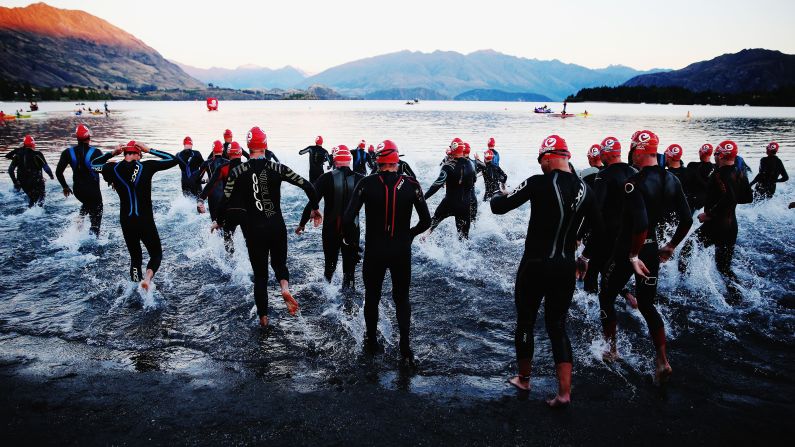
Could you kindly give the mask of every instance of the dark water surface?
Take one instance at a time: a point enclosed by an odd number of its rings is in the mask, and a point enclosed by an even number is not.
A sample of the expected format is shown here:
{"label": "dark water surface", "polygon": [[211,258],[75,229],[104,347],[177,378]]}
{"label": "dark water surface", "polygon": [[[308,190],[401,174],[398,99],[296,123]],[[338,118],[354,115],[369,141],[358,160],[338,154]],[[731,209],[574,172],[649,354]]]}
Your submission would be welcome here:
{"label": "dark water surface", "polygon": [[[323,263],[319,228],[298,237],[292,233],[305,203],[302,191],[285,184],[282,205],[288,225],[291,285],[302,312],[290,318],[271,282],[271,333],[262,334],[255,319],[250,269],[241,233],[236,236],[236,254],[227,258],[220,238],[209,233],[209,217],[195,213],[195,204],[180,194],[178,168],[155,175],[153,197],[164,257],[154,293],[142,294],[127,279],[129,259],[118,223],[118,199],[104,184],[105,213],[101,236],[97,241],[76,223],[78,201],[61,196],[58,181],[48,181],[45,208],[28,210],[6,175],[7,160],[0,161],[0,367],[4,389],[12,383],[28,384],[62,378],[53,393],[68,393],[67,381],[88,377],[144,389],[163,397],[183,385],[143,385],[138,373],[175,375],[214,389],[261,386],[304,404],[333,390],[351,393],[334,405],[373,407],[381,392],[400,403],[412,399],[436,410],[483,404],[496,413],[502,407],[524,409],[504,380],[514,369],[513,331],[515,316],[512,291],[530,212],[527,206],[505,216],[494,216],[483,203],[470,241],[458,242],[450,219],[423,244],[415,244],[411,291],[413,345],[420,369],[414,374],[401,374],[396,361],[397,327],[387,285],[381,307],[380,329],[387,351],[372,362],[361,355],[363,330],[362,293],[341,294],[337,277],[330,286],[322,280]],[[227,127],[244,143],[247,128],[258,124],[268,133],[270,146],[284,163],[306,176],[307,160],[296,153],[321,133],[328,146],[395,139],[426,189],[438,173],[438,162],[453,135],[475,143],[472,151],[481,152],[489,135],[496,139],[512,187],[539,171],[535,159],[538,143],[551,132],[568,139],[577,169],[585,166],[585,149],[611,134],[627,145],[632,131],[646,127],[659,133],[663,147],[675,142],[684,146],[686,161],[693,161],[699,145],[734,139],[755,172],[768,140],[781,142],[780,156],[791,174],[795,174],[795,109],[585,104],[593,116],[562,121],[528,113],[532,105],[501,103],[424,103],[410,107],[394,102],[227,102],[218,113],[205,113],[202,103],[111,103],[111,117],[74,117],[63,104],[42,104],[43,114],[0,127],[0,144],[16,145],[25,133],[32,133],[53,169],[76,124],[83,120],[91,126],[95,143],[104,149],[133,138],[174,154],[181,148],[182,137],[189,134],[203,154]],[[659,307],[665,321],[674,376],[664,401],[670,410],[685,411],[698,398],[718,420],[723,410],[734,417],[747,411],[781,416],[763,422],[772,425],[792,417],[795,311],[795,210],[786,209],[795,189],[791,180],[769,202],[738,207],[740,232],[734,267],[741,282],[742,303],[732,306],[724,299],[725,287],[711,261],[712,249],[697,250],[690,271],[681,277],[672,262],[662,267]],[[619,347],[624,361],[612,366],[602,363],[598,300],[578,290],[571,309],[568,328],[575,354],[575,404],[600,412],[599,421],[627,416],[617,403],[626,402],[639,408],[660,400],[649,384],[653,352],[641,314],[628,308],[619,310]],[[550,347],[539,315],[531,400],[555,393],[555,381]],[[432,212],[443,196],[440,192],[429,203]],[[680,424],[698,426],[697,414]],[[684,120],[686,110],[693,110],[694,119]],[[8,397],[24,401],[26,393]]]}

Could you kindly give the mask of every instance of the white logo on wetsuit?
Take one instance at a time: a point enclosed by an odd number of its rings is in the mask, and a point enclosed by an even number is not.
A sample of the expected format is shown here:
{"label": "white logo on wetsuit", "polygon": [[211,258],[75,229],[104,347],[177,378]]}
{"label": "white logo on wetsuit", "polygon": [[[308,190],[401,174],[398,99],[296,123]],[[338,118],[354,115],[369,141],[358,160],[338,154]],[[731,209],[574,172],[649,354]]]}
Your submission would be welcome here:
{"label": "white logo on wetsuit", "polygon": [[581,183],[574,201],[571,206],[572,211],[576,211],[580,202],[582,199],[585,193],[585,189],[583,184]]}
{"label": "white logo on wetsuit", "polygon": [[396,189],[400,189],[401,187],[405,181],[404,177],[403,179],[402,177],[401,179],[398,183]]}
{"label": "white logo on wetsuit", "polygon": [[523,189],[527,184],[527,180],[526,180],[515,189],[510,193],[509,193],[507,197],[510,197],[514,195]]}
{"label": "white logo on wetsuit", "polygon": [[136,165],[131,177],[131,183],[134,183],[139,172],[140,165],[136,164]]}

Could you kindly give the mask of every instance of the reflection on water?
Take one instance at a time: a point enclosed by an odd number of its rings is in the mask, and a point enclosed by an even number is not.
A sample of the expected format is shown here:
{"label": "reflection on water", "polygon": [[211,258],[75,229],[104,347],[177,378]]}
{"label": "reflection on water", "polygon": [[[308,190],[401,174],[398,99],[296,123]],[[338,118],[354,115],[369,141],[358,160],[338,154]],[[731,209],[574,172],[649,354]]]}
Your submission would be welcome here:
{"label": "reflection on water", "polygon": [[[496,217],[483,205],[469,241],[457,241],[452,222],[445,222],[424,244],[415,244],[412,279],[413,343],[420,370],[412,374],[397,368],[394,312],[389,281],[385,286],[380,330],[386,342],[386,355],[372,360],[362,357],[363,293],[340,293],[338,276],[330,286],[322,280],[322,253],[319,228],[300,236],[289,233],[291,282],[302,308],[300,318],[289,317],[272,283],[272,328],[267,334],[258,329],[254,311],[250,270],[242,234],[235,235],[236,253],[227,257],[220,237],[210,233],[208,217],[196,214],[195,204],[180,193],[177,168],[155,175],[153,198],[165,256],[154,294],[144,296],[127,279],[128,257],[117,220],[118,196],[103,185],[106,213],[99,241],[77,223],[77,200],[62,197],[57,182],[48,181],[45,208],[28,211],[4,174],[0,183],[0,297],[0,333],[58,338],[119,351],[137,371],[201,369],[201,355],[269,380],[282,380],[299,390],[349,386],[362,379],[418,394],[465,393],[476,397],[505,393],[504,377],[513,366],[513,282],[526,230],[528,210]],[[65,104],[43,104],[40,116],[0,126],[0,144],[15,144],[31,132],[54,169],[61,150],[73,141],[70,135],[78,121],[90,124],[95,144],[104,148],[135,138],[174,153],[188,134],[203,153],[229,127],[240,142],[253,124],[265,128],[271,149],[299,174],[307,175],[307,159],[296,153],[322,134],[328,146],[394,138],[426,188],[438,174],[438,163],[453,135],[472,142],[474,152],[482,152],[489,137],[495,136],[511,186],[540,171],[535,160],[539,141],[553,132],[567,138],[578,169],[586,165],[585,149],[610,134],[626,142],[633,131],[645,127],[659,133],[662,145],[681,143],[686,161],[695,160],[697,146],[733,138],[754,170],[768,140],[782,143],[781,157],[790,172],[795,172],[793,160],[795,109],[577,104],[569,109],[587,108],[592,117],[561,120],[531,114],[533,104],[424,102],[409,109],[398,102],[332,102],[223,102],[219,113],[207,113],[202,102],[157,103],[133,102],[111,103],[111,117],[74,117]],[[793,198],[792,181],[770,201],[739,208],[740,233],[734,269],[742,281],[743,303],[733,307],[726,304],[724,285],[711,263],[712,249],[695,250],[693,268],[681,277],[672,262],[661,271],[661,310],[670,335],[673,366],[710,357],[718,381],[726,368],[757,368],[773,380],[795,364],[780,353],[794,341],[795,310],[778,305],[795,300],[794,212],[786,207]],[[569,329],[580,375],[586,379],[603,370],[621,379],[629,390],[637,385],[637,376],[651,371],[651,351],[642,317],[635,311],[621,309],[619,346],[625,361],[609,367],[601,362],[597,297],[577,292],[571,309]],[[539,316],[535,361],[541,389],[554,388],[551,351]],[[285,184],[282,203],[289,232],[296,226],[305,202],[303,192]],[[441,198],[439,193],[429,203],[433,209]],[[721,346],[723,355],[704,346]]]}

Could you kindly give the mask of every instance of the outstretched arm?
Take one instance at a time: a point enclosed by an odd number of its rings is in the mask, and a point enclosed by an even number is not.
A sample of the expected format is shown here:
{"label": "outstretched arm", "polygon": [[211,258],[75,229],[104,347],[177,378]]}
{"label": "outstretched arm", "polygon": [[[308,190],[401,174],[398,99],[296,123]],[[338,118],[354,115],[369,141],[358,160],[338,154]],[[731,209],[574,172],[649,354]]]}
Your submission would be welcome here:
{"label": "outstretched arm", "polygon": [[58,180],[65,194],[69,191],[71,194],[71,190],[65,179],[64,174],[66,167],[69,166],[69,161],[71,157],[68,155],[68,151],[64,151],[61,156],[57,165],[55,173]]}
{"label": "outstretched arm", "polygon": [[430,188],[426,192],[424,197],[426,200],[432,196],[443,186],[444,186],[448,175],[448,170],[446,165],[442,167],[439,175]]}
{"label": "outstretched arm", "polygon": [[512,210],[517,208],[527,202],[532,197],[532,190],[530,184],[531,179],[529,178],[520,185],[509,194],[499,194],[494,196],[490,201],[490,205],[491,209],[494,214],[504,214]]}
{"label": "outstretched arm", "polygon": [[778,182],[784,182],[788,181],[789,178],[782,161],[779,159],[777,159],[779,166],[780,177],[775,181]]}
{"label": "outstretched arm", "polygon": [[42,169],[46,172],[51,179],[54,179],[54,175],[43,154],[37,152],[36,155],[36,159],[41,168]]}
{"label": "outstretched arm", "polygon": [[312,210],[318,210],[319,196],[313,185],[307,180],[297,174],[284,164],[273,163],[271,167],[281,175],[282,179],[290,183],[303,189],[309,200]]}
{"label": "outstretched arm", "polygon": [[20,186],[15,174],[17,168],[17,164],[15,159],[12,159],[8,169],[8,173],[12,181],[15,188],[19,190]]}

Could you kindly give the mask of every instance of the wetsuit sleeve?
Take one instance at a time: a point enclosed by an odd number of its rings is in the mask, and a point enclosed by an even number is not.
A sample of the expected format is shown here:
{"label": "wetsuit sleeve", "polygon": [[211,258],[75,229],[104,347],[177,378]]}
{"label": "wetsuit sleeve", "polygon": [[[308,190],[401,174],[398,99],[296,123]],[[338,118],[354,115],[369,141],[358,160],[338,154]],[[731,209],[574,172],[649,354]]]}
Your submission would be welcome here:
{"label": "wetsuit sleeve", "polygon": [[629,256],[630,258],[638,255],[645,242],[648,231],[648,216],[645,201],[643,196],[634,183],[630,182],[625,184],[625,210],[628,210],[626,217],[628,226],[631,230],[631,242]]}
{"label": "wetsuit sleeve", "polygon": [[679,181],[669,181],[668,183],[673,185],[673,194],[674,194],[672,203],[674,211],[678,218],[678,225],[669,243],[671,246],[676,247],[687,235],[693,223],[692,213],[682,186]]}
{"label": "wetsuit sleeve", "polygon": [[476,173],[479,173],[485,171],[486,167],[485,163],[483,161],[475,159],[475,169]]}
{"label": "wetsuit sleeve", "polygon": [[5,154],[5,158],[9,159],[13,159],[17,151],[17,149],[14,149]]}
{"label": "wetsuit sleeve", "polygon": [[52,179],[55,177],[43,154],[39,152],[35,152],[34,159],[41,169],[48,174],[48,176]]}
{"label": "wetsuit sleeve", "polygon": [[319,197],[317,192],[314,187],[310,182],[294,172],[288,167],[284,165],[274,163],[273,165],[282,178],[284,180],[303,189],[308,199],[313,210],[318,210]]}
{"label": "wetsuit sleeve", "polygon": [[110,160],[113,156],[112,152],[102,154],[92,158],[91,163],[91,168],[95,171],[100,171],[104,172],[103,168],[108,160]]}
{"label": "wetsuit sleeve", "polygon": [[278,163],[281,161],[278,158],[272,151],[269,150],[267,151],[269,158]]}
{"label": "wetsuit sleeve", "polygon": [[173,155],[168,153],[153,149],[150,149],[149,153],[158,157],[162,160],[152,160],[150,164],[154,172],[165,170],[177,165],[178,161]]}
{"label": "wetsuit sleeve", "polygon": [[[314,187],[318,194],[320,199],[324,198],[328,194],[327,187],[329,183],[327,180],[331,178],[329,174],[324,174],[318,177],[314,183]],[[299,223],[301,227],[305,226],[309,220],[312,209],[312,205],[310,201],[305,207],[303,211],[301,219]]]}
{"label": "wetsuit sleeve", "polygon": [[504,184],[507,182],[508,177],[506,173],[498,166],[495,166],[496,169],[498,173],[498,182]]}
{"label": "wetsuit sleeve", "polygon": [[16,186],[18,185],[18,181],[15,174],[17,167],[16,159],[14,157],[9,165],[8,172],[8,173],[14,185]]}
{"label": "wetsuit sleeve", "polygon": [[64,176],[64,172],[67,166],[69,166],[69,162],[71,158],[68,153],[68,149],[62,152],[62,153],[56,168],[55,174],[61,186],[64,190],[70,189],[66,181]]}
{"label": "wetsuit sleeve", "polygon": [[439,175],[430,188],[426,192],[424,197],[426,200],[435,194],[441,187],[445,185],[446,180],[448,176],[448,168],[447,164],[441,168]]}
{"label": "wetsuit sleeve", "polygon": [[419,183],[416,183],[416,190],[413,205],[418,214],[419,220],[417,224],[409,230],[413,238],[426,231],[431,225],[431,218],[430,213]]}
{"label": "wetsuit sleeve", "polygon": [[784,182],[788,181],[789,178],[784,166],[782,160],[777,158],[777,162],[779,166],[779,170],[780,176],[776,181],[777,182]]}
{"label": "wetsuit sleeve", "polygon": [[522,205],[532,198],[532,190],[531,179],[529,178],[520,185],[509,194],[499,194],[494,196],[490,201],[490,205],[491,209],[494,214],[504,214]]}
{"label": "wetsuit sleeve", "polygon": [[[199,195],[199,199],[206,200],[210,192],[213,188],[216,182],[217,183],[221,176],[222,166],[215,170],[215,171],[206,184]],[[223,166],[228,166],[227,164]]]}
{"label": "wetsuit sleeve", "polygon": [[[110,162],[100,165],[94,170],[101,171],[104,181],[109,184],[113,183],[114,177],[113,167],[117,164],[114,162]],[[92,165],[93,167],[93,160]]]}
{"label": "wetsuit sleeve", "polygon": [[309,146],[305,148],[300,150],[299,153],[299,155],[304,155],[310,152],[312,148],[312,146]]}
{"label": "wetsuit sleeve", "polygon": [[241,149],[242,153],[242,157],[245,157],[248,161],[250,158],[250,154],[246,151],[247,150]]}
{"label": "wetsuit sleeve", "polygon": [[356,218],[359,214],[360,210],[364,203],[363,199],[365,179],[358,181],[349,203],[345,210],[343,217],[343,226],[344,238],[347,240],[354,240],[354,236],[357,235],[360,230],[356,224]]}

